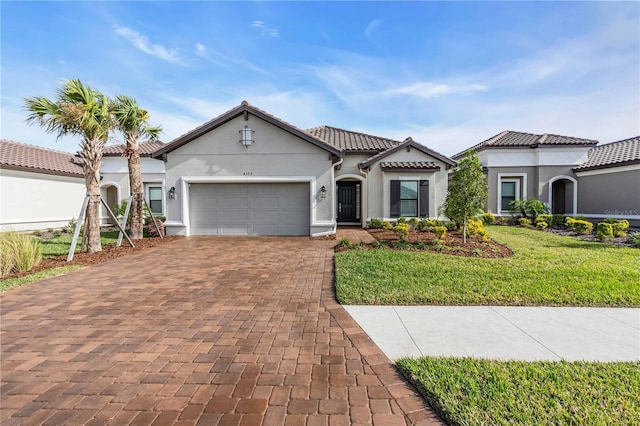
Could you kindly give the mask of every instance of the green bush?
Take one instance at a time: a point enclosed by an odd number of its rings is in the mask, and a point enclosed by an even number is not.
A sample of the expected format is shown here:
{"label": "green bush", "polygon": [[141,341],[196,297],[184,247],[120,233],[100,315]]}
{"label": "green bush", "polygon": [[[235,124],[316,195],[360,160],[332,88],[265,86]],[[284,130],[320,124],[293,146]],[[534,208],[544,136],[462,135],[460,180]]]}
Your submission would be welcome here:
{"label": "green bush", "polygon": [[484,240],[488,240],[488,232],[483,226],[483,222],[476,220],[467,220],[467,235],[473,236],[476,235],[480,237]]}
{"label": "green bush", "polygon": [[511,212],[515,214],[519,214],[522,218],[528,218],[534,221],[538,215],[548,213],[549,209],[544,203],[536,199],[532,198],[528,199],[515,200],[509,203],[508,207]]}
{"label": "green bush", "polygon": [[33,232],[32,235],[38,237],[42,237],[43,233],[41,231],[37,230]]}
{"label": "green bush", "polygon": [[607,218],[603,220],[603,223],[607,223],[611,225],[613,230],[613,235],[616,237],[626,237],[626,231],[629,226],[629,222],[624,219]]}
{"label": "green bush", "polygon": [[509,217],[504,216],[500,216],[496,218],[496,224],[499,225],[508,225],[510,220]]}
{"label": "green bush", "polygon": [[585,220],[576,220],[575,218],[567,217],[566,222],[567,227],[577,234],[584,235],[590,234],[593,230],[593,224]]}
{"label": "green bush", "polygon": [[537,219],[536,224],[536,228],[540,230],[544,230],[545,229],[549,226],[547,222],[543,221],[538,221]]}
{"label": "green bush", "polygon": [[41,246],[38,240],[26,234],[14,232],[5,232],[0,234],[0,276],[3,278],[12,273],[21,273],[29,271],[39,264],[42,259]]}
{"label": "green bush", "polygon": [[407,220],[405,217],[401,216],[396,219],[396,224],[404,224],[408,221]]}
{"label": "green bush", "polygon": [[601,241],[609,241],[613,239],[614,234],[612,225],[609,223],[603,222],[601,222],[597,224],[596,228],[596,232],[597,238]]}
{"label": "green bush", "polygon": [[414,217],[410,219],[407,222],[412,229],[416,229],[418,226],[420,222],[420,221],[418,218]]}
{"label": "green bush", "polygon": [[443,240],[447,232],[447,228],[444,226],[437,226],[433,228],[433,229],[439,240]]}
{"label": "green bush", "polygon": [[490,225],[494,223],[495,223],[496,219],[494,215],[490,212],[486,212],[482,214],[481,219],[483,224],[486,225]]}
{"label": "green bush", "polygon": [[551,222],[549,224],[553,226],[559,226],[563,224],[564,222],[564,215],[560,214],[554,214],[553,213]]}
{"label": "green bush", "polygon": [[336,247],[347,248],[352,248],[352,243],[346,238],[342,238],[337,242]]}
{"label": "green bush", "polygon": [[536,216],[535,222],[536,224],[540,222],[546,222],[547,224],[548,225],[553,223],[553,216],[549,214],[542,214],[537,217]]}
{"label": "green bush", "polygon": [[525,227],[531,227],[532,223],[530,219],[524,217],[517,220],[520,226]]}
{"label": "green bush", "polygon": [[391,223],[383,219],[373,218],[372,218],[366,223],[366,227],[372,229],[391,229],[392,227]]}
{"label": "green bush", "polygon": [[447,222],[443,222],[443,226],[445,226],[446,227],[448,231],[454,231],[458,229],[459,228],[455,221],[448,221]]}
{"label": "green bush", "polygon": [[640,232],[632,232],[628,237],[627,242],[635,246],[636,247],[640,248]]}
{"label": "green bush", "polygon": [[405,240],[407,238],[409,231],[409,225],[405,223],[398,223],[393,227],[393,231],[396,232],[401,240]]}
{"label": "green bush", "polygon": [[585,216],[581,215],[580,215],[573,216],[573,219],[576,220],[586,221],[587,220]]}

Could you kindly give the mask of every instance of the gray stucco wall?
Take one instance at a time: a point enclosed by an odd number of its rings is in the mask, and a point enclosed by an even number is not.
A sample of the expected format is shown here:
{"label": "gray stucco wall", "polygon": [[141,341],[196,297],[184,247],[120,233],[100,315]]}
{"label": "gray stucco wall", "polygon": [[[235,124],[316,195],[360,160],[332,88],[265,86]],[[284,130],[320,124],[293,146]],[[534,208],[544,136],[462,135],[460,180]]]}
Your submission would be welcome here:
{"label": "gray stucco wall", "polygon": [[578,212],[585,215],[601,217],[624,216],[637,216],[633,220],[635,224],[640,225],[640,170],[629,171],[583,176],[578,175]]}
{"label": "gray stucco wall", "polygon": [[[166,167],[166,188],[176,186],[176,199],[167,200],[167,221],[168,233],[186,234],[188,222],[188,180],[207,182],[274,182],[281,178],[285,181],[307,181],[310,186],[310,198],[312,217],[310,235],[331,232],[335,224],[333,212],[334,195],[332,158],[329,152],[249,114],[248,122],[242,117],[236,118],[173,151],[168,153]],[[246,126],[254,130],[253,138],[255,142],[248,148],[239,143],[240,135],[239,131]],[[327,198],[321,199],[317,194],[322,185],[327,188]]]}

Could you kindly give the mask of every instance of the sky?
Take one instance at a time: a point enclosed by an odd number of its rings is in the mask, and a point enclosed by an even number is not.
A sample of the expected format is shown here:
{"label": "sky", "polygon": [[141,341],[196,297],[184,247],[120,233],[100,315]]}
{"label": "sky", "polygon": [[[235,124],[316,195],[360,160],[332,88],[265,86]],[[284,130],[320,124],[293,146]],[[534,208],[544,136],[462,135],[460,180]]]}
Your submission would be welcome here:
{"label": "sky", "polygon": [[[108,96],[129,95],[150,113],[151,124],[164,127],[160,138],[166,143],[245,101],[302,129],[326,125],[402,140],[408,137],[449,156],[506,130],[567,135],[610,142],[640,135],[640,2],[276,2],[148,1],[126,2],[0,2],[0,80],[1,96],[0,137],[7,139],[72,152],[77,151],[78,139],[47,134],[38,125],[27,126],[24,98],[38,96],[53,98],[62,81],[77,78]],[[122,137],[114,133],[110,143],[121,143]]]}

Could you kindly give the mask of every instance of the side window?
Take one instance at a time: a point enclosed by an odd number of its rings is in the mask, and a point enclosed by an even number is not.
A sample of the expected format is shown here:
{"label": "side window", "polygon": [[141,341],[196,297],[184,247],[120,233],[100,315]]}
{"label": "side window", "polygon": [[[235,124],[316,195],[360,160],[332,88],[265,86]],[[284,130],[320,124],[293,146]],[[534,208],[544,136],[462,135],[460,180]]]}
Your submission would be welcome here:
{"label": "side window", "polygon": [[390,215],[392,218],[401,216],[406,217],[414,217],[427,216],[429,203],[428,196],[428,181],[424,180],[419,181],[415,180],[391,180],[390,202]]}
{"label": "side window", "polygon": [[152,214],[156,214],[163,215],[163,192],[161,186],[147,186],[148,203]]}
{"label": "side window", "polygon": [[510,202],[520,199],[521,188],[520,187],[520,179],[514,178],[501,178],[501,200],[500,205],[501,211],[508,211]]}

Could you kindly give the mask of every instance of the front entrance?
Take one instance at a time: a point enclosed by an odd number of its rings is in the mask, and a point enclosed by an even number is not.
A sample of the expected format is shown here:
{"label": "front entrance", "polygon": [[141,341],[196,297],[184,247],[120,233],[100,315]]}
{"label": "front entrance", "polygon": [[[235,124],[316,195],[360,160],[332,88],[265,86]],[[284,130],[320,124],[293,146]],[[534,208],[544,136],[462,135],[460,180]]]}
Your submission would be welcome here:
{"label": "front entrance", "polygon": [[360,223],[361,219],[361,207],[360,203],[361,189],[361,183],[353,181],[342,181],[337,183],[337,223]]}
{"label": "front entrance", "polygon": [[568,179],[557,179],[551,183],[550,193],[551,192],[550,202],[552,214],[577,214],[573,211],[574,207],[574,189],[575,183]]}

